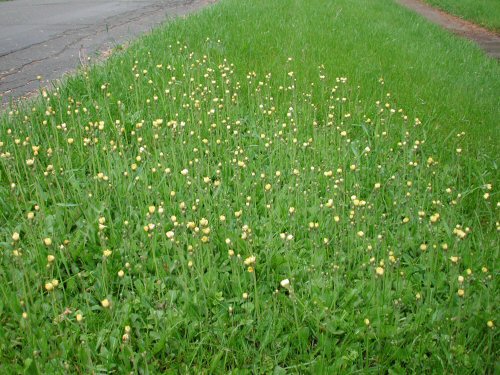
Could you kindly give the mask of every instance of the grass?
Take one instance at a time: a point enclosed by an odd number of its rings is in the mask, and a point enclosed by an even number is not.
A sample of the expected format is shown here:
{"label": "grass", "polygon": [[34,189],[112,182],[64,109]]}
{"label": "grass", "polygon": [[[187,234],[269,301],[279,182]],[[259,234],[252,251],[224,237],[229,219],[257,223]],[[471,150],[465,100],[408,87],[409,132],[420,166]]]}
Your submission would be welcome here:
{"label": "grass", "polygon": [[447,12],[465,19],[480,25],[497,32],[500,32],[500,2],[496,0],[425,0],[426,2]]}
{"label": "grass", "polygon": [[36,101],[11,108],[0,119],[0,373],[67,373],[303,373],[493,373],[498,370],[498,232],[499,228],[498,171],[499,65],[473,45],[452,36],[390,1],[343,0],[327,1],[224,0],[198,14],[165,25],[100,66],[85,69],[53,91],[45,91]]}

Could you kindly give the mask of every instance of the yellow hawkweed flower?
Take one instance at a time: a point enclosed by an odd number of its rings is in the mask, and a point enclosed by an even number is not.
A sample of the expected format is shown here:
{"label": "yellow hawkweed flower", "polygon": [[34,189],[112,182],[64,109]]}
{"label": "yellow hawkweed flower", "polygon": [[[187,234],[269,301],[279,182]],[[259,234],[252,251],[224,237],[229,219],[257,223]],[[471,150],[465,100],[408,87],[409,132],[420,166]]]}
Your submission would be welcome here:
{"label": "yellow hawkweed flower", "polygon": [[244,260],[244,264],[247,266],[249,266],[255,264],[256,260],[256,257],[252,255],[253,256],[248,257]]}
{"label": "yellow hawkweed flower", "polygon": [[285,279],[280,282],[281,287],[286,288],[284,289],[289,289],[290,285],[290,283],[289,279]]}

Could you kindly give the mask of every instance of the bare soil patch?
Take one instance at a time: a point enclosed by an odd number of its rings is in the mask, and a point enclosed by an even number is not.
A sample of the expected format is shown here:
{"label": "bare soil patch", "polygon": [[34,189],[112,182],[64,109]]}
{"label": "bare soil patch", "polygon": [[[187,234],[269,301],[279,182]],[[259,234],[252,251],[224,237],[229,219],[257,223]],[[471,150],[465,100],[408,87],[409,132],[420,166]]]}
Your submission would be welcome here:
{"label": "bare soil patch", "polygon": [[439,25],[455,34],[475,42],[490,56],[497,59],[500,59],[500,35],[475,24],[444,12],[418,0],[398,0],[399,3],[423,16],[432,22]]}

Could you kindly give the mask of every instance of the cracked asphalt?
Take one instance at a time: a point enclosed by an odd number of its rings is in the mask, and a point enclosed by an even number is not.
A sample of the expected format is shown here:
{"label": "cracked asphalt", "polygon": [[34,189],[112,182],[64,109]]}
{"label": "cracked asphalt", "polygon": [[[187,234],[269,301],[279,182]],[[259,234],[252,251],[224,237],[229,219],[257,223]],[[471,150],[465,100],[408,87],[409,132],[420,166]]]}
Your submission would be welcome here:
{"label": "cracked asphalt", "polygon": [[3,104],[15,99],[30,95],[38,90],[40,86],[47,86],[49,82],[60,78],[66,73],[72,71],[89,58],[100,58],[117,45],[121,45],[143,33],[147,32],[170,17],[181,16],[214,2],[213,0],[38,0],[15,0],[11,1],[0,1],[0,97]]}

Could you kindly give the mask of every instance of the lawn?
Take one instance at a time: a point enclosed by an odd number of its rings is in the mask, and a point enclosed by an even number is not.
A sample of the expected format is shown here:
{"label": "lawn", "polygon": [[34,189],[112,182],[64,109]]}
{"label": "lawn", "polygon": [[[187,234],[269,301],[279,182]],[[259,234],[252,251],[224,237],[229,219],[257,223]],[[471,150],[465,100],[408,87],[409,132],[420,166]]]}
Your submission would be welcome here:
{"label": "lawn", "polygon": [[498,370],[498,236],[500,225],[498,194],[498,119],[500,115],[500,67],[475,46],[451,35],[391,1],[347,0],[224,0],[200,13],[164,25],[99,66],[85,68],[53,90],[44,90],[37,99],[8,108],[0,118],[0,373],[8,373],[296,373],[493,373]]}
{"label": "lawn", "polygon": [[480,25],[497,32],[500,32],[500,1],[496,0],[424,0],[428,3],[445,11]]}

